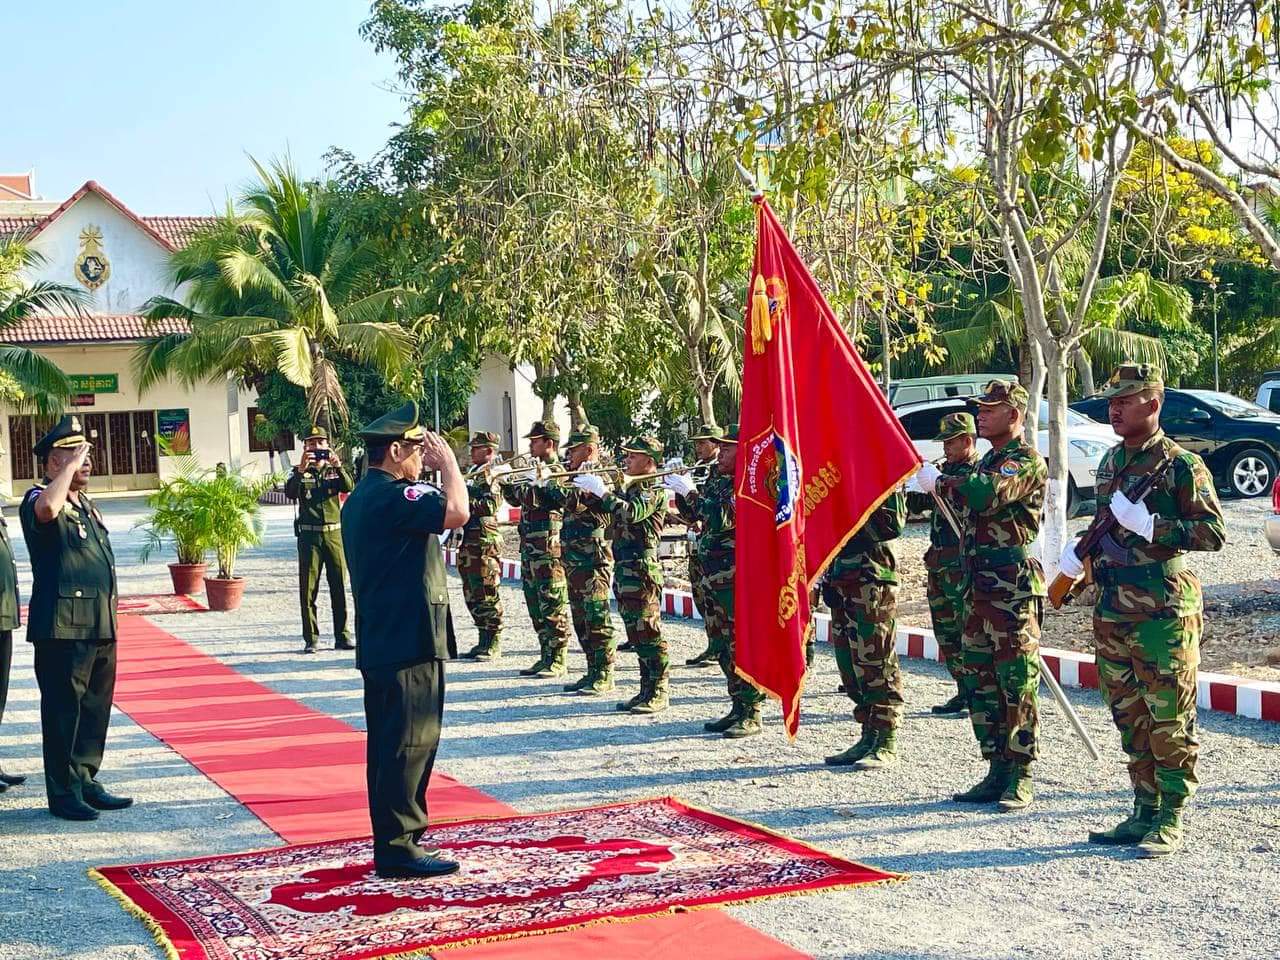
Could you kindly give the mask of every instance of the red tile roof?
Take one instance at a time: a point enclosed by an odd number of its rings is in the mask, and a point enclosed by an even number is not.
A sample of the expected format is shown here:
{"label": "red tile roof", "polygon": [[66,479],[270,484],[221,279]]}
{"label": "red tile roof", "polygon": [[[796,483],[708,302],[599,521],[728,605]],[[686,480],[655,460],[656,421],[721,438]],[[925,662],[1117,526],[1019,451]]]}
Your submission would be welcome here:
{"label": "red tile roof", "polygon": [[15,344],[88,343],[135,341],[166,334],[190,332],[186,321],[178,319],[165,319],[151,323],[139,315],[119,315],[91,314],[81,317],[55,316],[41,316],[27,319],[12,327],[0,330],[0,342]]}
{"label": "red tile roof", "polygon": [[46,216],[31,215],[0,217],[0,236],[8,236],[20,233],[35,237],[59,218],[72,206],[89,192],[95,193],[170,251],[186,246],[195,231],[213,222],[214,217],[140,217],[127,208],[115,197],[94,181],[88,181],[70,197]]}
{"label": "red tile roof", "polygon": [[31,172],[25,174],[0,174],[0,194],[10,195],[25,200],[34,200],[33,176]]}

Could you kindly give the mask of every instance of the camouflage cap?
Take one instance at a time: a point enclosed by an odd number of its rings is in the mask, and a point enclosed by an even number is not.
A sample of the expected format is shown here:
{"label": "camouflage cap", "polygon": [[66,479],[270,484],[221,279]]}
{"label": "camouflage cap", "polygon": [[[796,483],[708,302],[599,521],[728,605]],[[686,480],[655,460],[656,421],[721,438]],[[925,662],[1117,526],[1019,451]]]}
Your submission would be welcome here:
{"label": "camouflage cap", "polygon": [[1145,363],[1127,362],[1118,367],[1100,392],[1100,396],[1108,398],[1130,396],[1146,390],[1164,390],[1164,383],[1159,369],[1155,364]]}
{"label": "camouflage cap", "polygon": [[33,446],[33,453],[38,457],[45,458],[54,449],[73,449],[88,441],[80,418],[73,414],[66,414]]}
{"label": "camouflage cap", "polygon": [[599,430],[595,425],[585,424],[583,426],[571,432],[565,444],[566,449],[585,444],[600,442],[600,434]]}
{"label": "camouflage cap", "polygon": [[625,453],[638,453],[648,455],[657,461],[663,456],[664,448],[662,443],[655,437],[651,435],[643,435],[635,438],[629,443],[621,446],[621,450]]}
{"label": "camouflage cap", "polygon": [[715,442],[719,442],[724,439],[725,430],[719,426],[714,424],[703,424],[688,438],[693,441],[705,440]]}
{"label": "camouflage cap", "polygon": [[737,444],[739,441],[739,427],[737,423],[733,423],[725,428],[723,435],[720,439],[720,443]]}
{"label": "camouflage cap", "polygon": [[977,436],[975,420],[972,414],[965,412],[957,412],[945,415],[940,421],[938,434],[934,439],[938,441],[944,441],[951,438],[963,435]]}
{"label": "camouflage cap", "polygon": [[320,439],[328,440],[329,436],[328,431],[324,427],[317,424],[312,426],[303,439],[305,440]]}
{"label": "camouflage cap", "polygon": [[1025,412],[1029,400],[1029,396],[1025,388],[1015,379],[1006,380],[998,379],[989,382],[982,395],[975,398],[975,402],[980,405],[992,405],[1002,403],[1006,403],[1020,412]]}
{"label": "camouflage cap", "polygon": [[560,432],[557,424],[553,421],[537,421],[533,423],[529,433],[524,435],[526,439],[533,439],[537,438],[548,439],[558,442],[560,438]]}
{"label": "camouflage cap", "polygon": [[368,442],[387,444],[399,440],[421,441],[425,436],[426,431],[420,424],[418,404],[411,400],[399,408],[371,422],[359,431],[359,435]]}
{"label": "camouflage cap", "polygon": [[488,447],[496,449],[500,448],[500,441],[497,433],[486,431],[476,431],[470,441],[469,446],[473,448],[478,447]]}

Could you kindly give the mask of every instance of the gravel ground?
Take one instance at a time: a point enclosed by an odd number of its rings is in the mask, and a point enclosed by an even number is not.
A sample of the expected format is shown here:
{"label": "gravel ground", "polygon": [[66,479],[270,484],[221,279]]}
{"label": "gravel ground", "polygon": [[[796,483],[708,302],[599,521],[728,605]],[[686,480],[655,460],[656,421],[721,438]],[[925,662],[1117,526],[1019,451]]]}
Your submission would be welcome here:
{"label": "gravel ground", "polygon": [[[816,957],[1026,958],[1245,957],[1273,956],[1280,913],[1280,726],[1216,714],[1203,714],[1202,788],[1191,819],[1189,847],[1178,857],[1151,862],[1088,846],[1084,831],[1117,818],[1129,800],[1122,758],[1097,693],[1079,691],[1071,697],[1106,756],[1090,764],[1053,706],[1045,706],[1037,804],[1024,815],[1003,815],[964,808],[945,799],[953,788],[968,786],[982,771],[965,721],[932,719],[926,707],[946,697],[949,685],[937,664],[906,662],[908,708],[898,766],[876,774],[827,770],[821,756],[847,746],[854,734],[849,701],[835,694],[835,663],[823,649],[809,687],[800,739],[787,743],[773,708],[765,735],[737,743],[701,734],[701,722],[724,708],[722,682],[716,670],[677,669],[671,710],[652,719],[619,715],[607,704],[559,693],[559,681],[517,680],[512,672],[535,658],[536,645],[518,589],[507,587],[508,655],[502,663],[451,665],[441,768],[523,810],[537,811],[665,793],[769,826],[842,855],[912,875],[909,883],[769,901],[730,909],[736,917]],[[270,846],[274,837],[250,814],[122,715],[114,717],[103,779],[141,801],[132,809],[84,826],[52,820],[41,809],[37,699],[25,642],[17,653],[10,704],[0,735],[6,769],[31,775],[29,786],[0,795],[0,958],[114,960],[161,957],[146,931],[84,876],[86,866]],[[271,508],[269,541],[241,562],[252,583],[239,613],[166,616],[160,625],[277,690],[360,727],[359,681],[348,654],[301,658],[288,508]],[[134,564],[136,538],[117,533],[123,592],[163,591],[168,578],[163,566]],[[663,626],[679,661],[703,645],[700,628],[670,619]],[[633,660],[624,655],[619,696],[630,696],[638,680]],[[135,505],[110,505],[113,526],[122,532]],[[461,613],[459,643],[474,643],[474,631]],[[463,611],[456,580],[451,580],[456,610]]]}

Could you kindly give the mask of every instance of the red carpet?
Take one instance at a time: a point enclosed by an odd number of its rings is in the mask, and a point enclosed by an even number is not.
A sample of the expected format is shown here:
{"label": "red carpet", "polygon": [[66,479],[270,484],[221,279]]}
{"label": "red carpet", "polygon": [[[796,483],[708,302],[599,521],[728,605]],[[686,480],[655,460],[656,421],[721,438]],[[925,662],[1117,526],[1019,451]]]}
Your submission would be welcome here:
{"label": "red carpet", "polygon": [[373,873],[368,840],[345,840],[162,863],[102,868],[95,878],[164,937],[166,950],[182,960],[310,960],[365,960],[416,951],[515,938],[660,913],[895,880],[895,876],[831,856],[758,827],[664,798],[575,810],[445,824],[432,828],[429,841],[463,865],[454,876],[414,882],[381,880]]}
{"label": "red carpet", "polygon": [[[117,610],[119,614],[145,615],[147,616],[178,613],[208,612],[209,608],[201,602],[187,595],[167,594],[144,594],[142,595],[120,596],[117,601]],[[27,620],[28,607],[24,604],[21,608],[22,619]]]}
{"label": "red carpet", "polygon": [[[364,733],[246,677],[140,617],[122,616],[115,705],[242,803],[289,844],[346,838],[368,830],[364,774]],[[450,951],[450,960],[510,960],[518,949],[521,960],[625,957],[629,960],[683,960],[693,950],[700,960],[801,960],[807,956],[714,909],[646,918],[632,923],[594,925],[521,940],[517,947],[500,940]],[[432,822],[508,815],[512,808],[437,771],[427,793]],[[359,690],[358,680],[352,675],[352,690]]]}

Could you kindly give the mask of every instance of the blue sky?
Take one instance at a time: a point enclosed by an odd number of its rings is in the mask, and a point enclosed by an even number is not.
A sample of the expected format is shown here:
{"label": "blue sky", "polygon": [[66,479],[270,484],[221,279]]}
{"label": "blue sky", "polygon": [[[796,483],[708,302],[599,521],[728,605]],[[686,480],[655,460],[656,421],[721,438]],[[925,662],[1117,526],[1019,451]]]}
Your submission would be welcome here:
{"label": "blue sky", "polygon": [[0,172],[22,172],[35,167],[39,194],[61,201],[88,179],[95,179],[140,215],[208,214],[251,177],[248,153],[263,161],[289,153],[303,175],[319,173],[323,153],[332,145],[342,146],[365,160],[380,148],[404,113],[391,58],[378,55],[356,32],[368,11],[368,0],[216,0],[212,3],[165,0],[22,0],[5,5],[0,80],[4,101],[0,116]]}

